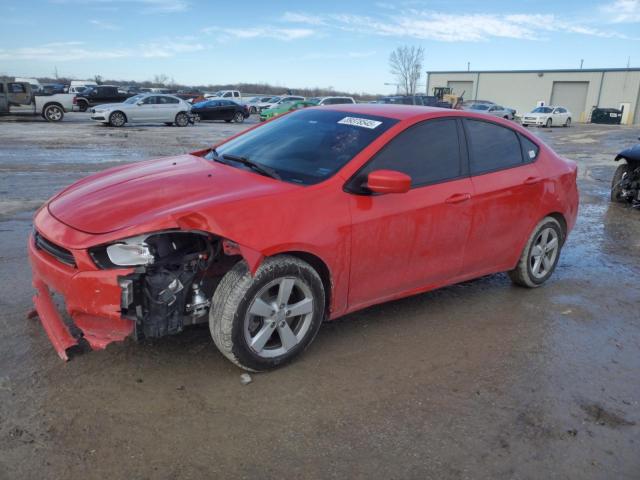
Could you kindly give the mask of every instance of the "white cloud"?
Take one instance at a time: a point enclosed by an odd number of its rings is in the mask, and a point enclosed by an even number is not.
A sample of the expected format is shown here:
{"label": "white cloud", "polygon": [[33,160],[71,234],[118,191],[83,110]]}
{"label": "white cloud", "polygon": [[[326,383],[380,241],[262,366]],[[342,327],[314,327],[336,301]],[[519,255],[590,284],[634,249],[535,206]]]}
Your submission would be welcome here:
{"label": "white cloud", "polygon": [[614,23],[636,23],[640,22],[640,0],[614,0],[614,1],[603,6],[602,9],[609,18],[610,21]]}
{"label": "white cloud", "polygon": [[91,5],[103,9],[109,7],[116,9],[120,6],[125,5],[132,6],[136,5],[142,7],[142,13],[171,13],[184,11],[190,8],[190,3],[186,0],[50,0],[54,3],[63,3],[67,4],[71,3],[87,5]]}
{"label": "white cloud", "polygon": [[[405,37],[446,42],[477,42],[497,38],[536,40],[545,40],[548,32],[560,32],[593,36],[626,38],[624,35],[562,20],[551,14],[452,14],[423,10],[408,9],[376,17],[353,14],[328,14],[319,17],[297,12],[286,12],[280,19],[287,22],[308,24],[312,22],[317,25],[365,34],[372,34],[382,36]],[[640,0],[616,0],[627,2],[631,1],[640,2]]]}
{"label": "white cloud", "polygon": [[96,49],[87,46],[84,42],[76,41],[48,43],[36,46],[15,48],[10,50],[0,49],[0,60],[45,61],[73,61],[91,59],[91,60],[129,58],[166,58],[181,54],[203,50],[204,45],[192,41],[191,37],[184,37],[175,39],[162,39],[140,44],[133,48]]}
{"label": "white cloud", "polygon": [[311,15],[293,12],[285,12],[282,17],[282,20],[286,22],[297,23],[302,23],[310,25],[324,25],[324,22],[322,18],[316,15]]}
{"label": "white cloud", "polygon": [[365,58],[373,56],[376,54],[376,51],[349,51],[351,52],[339,53],[327,53],[321,52],[311,53],[305,54],[299,57],[296,57],[296,60],[310,60],[351,59]]}
{"label": "white cloud", "polygon": [[92,19],[93,20],[89,20],[89,23],[97,28],[104,30],[119,30],[120,28],[119,26],[106,22],[100,20]]}
{"label": "white cloud", "polygon": [[208,34],[219,34],[221,41],[230,36],[239,39],[270,38],[286,41],[294,40],[309,37],[315,35],[315,30],[307,28],[263,28],[259,27],[247,28],[239,28],[235,29],[212,26],[202,29],[202,32]]}

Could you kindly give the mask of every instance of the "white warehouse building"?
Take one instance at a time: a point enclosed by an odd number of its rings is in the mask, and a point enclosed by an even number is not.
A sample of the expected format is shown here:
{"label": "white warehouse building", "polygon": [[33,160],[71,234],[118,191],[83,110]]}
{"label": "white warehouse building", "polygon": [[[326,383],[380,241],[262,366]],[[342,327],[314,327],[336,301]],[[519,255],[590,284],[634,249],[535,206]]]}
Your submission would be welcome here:
{"label": "white warehouse building", "polygon": [[572,111],[572,119],[575,123],[588,121],[593,107],[623,109],[622,124],[640,124],[640,68],[631,68],[613,69],[589,69],[498,71],[427,71],[427,95],[433,95],[433,87],[451,87],[456,94],[463,94],[464,100],[489,100],[507,107],[516,109],[519,115],[531,111],[541,100],[546,105],[561,105]]}

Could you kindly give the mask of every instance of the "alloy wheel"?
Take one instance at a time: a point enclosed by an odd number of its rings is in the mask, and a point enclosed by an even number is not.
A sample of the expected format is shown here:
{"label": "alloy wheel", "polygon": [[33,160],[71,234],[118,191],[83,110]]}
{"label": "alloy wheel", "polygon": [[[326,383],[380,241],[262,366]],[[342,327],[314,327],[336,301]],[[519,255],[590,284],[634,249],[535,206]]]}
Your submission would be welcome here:
{"label": "alloy wheel", "polygon": [[292,277],[282,277],[269,282],[256,294],[247,311],[244,322],[244,331],[245,341],[254,354],[264,358],[272,358],[286,354],[303,341],[310,329],[314,312],[314,301],[312,292],[308,285],[298,278]]}
{"label": "alloy wheel", "polygon": [[45,114],[48,121],[57,121],[61,120],[63,113],[62,115],[62,110],[57,106],[53,105],[46,108]]}
{"label": "alloy wheel", "polygon": [[539,279],[543,278],[553,269],[559,249],[559,237],[557,231],[551,227],[547,227],[540,231],[534,242],[530,252],[529,264],[531,273],[535,278]]}

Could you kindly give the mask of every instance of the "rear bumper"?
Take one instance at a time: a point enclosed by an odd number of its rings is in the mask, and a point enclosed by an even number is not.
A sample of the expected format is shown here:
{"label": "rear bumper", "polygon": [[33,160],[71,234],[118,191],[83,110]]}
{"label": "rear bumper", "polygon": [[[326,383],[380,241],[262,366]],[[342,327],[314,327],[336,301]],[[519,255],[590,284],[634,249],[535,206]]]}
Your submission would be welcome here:
{"label": "rear bumper", "polygon": [[[32,282],[35,289],[33,300],[36,311],[45,331],[59,356],[64,360],[68,359],[66,350],[77,344],[79,339],[72,335],[57,308],[52,296],[54,292],[62,296],[68,313],[92,349],[104,349],[110,342],[122,340],[133,332],[134,322],[121,317],[121,291],[117,277],[131,273],[132,269],[100,270],[83,270],[63,264],[47,252],[37,248],[32,234],[29,238],[28,252],[32,270]],[[82,257],[87,252],[73,251],[74,256]],[[86,259],[79,259],[78,265],[86,265]]]}

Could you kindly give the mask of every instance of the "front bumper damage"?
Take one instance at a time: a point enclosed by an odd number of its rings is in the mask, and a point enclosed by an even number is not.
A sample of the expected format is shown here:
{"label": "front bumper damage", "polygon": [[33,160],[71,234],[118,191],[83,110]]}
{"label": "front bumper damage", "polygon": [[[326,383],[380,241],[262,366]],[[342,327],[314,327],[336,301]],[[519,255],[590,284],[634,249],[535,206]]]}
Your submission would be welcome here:
{"label": "front bumper damage", "polygon": [[[60,358],[68,360],[67,350],[79,344],[80,339],[73,335],[59,312],[53,297],[54,292],[62,296],[69,316],[84,338],[92,349],[104,349],[110,342],[123,340],[134,331],[134,322],[121,316],[121,302],[122,290],[118,283],[118,277],[132,273],[132,269],[82,271],[58,261],[47,253],[36,247],[33,234],[30,236],[28,248],[29,257],[32,268],[32,281],[35,292],[33,299],[35,309],[42,325]],[[74,252],[74,255],[82,255],[82,252]]]}
{"label": "front bumper damage", "polygon": [[[191,217],[178,218],[173,228],[145,235],[156,253],[155,261],[148,265],[135,267],[118,267],[103,256],[104,244],[87,248],[82,246],[94,244],[82,233],[74,230],[57,220],[44,208],[36,215],[34,231],[28,240],[28,253],[32,269],[32,281],[35,292],[33,299],[35,310],[29,316],[38,316],[43,327],[60,358],[68,360],[68,350],[77,345],[88,346],[92,349],[103,349],[110,343],[123,340],[129,336],[136,340],[178,334],[186,326],[207,321],[211,298],[221,278],[240,260],[245,260],[251,273],[255,273],[263,258],[261,253],[204,231]],[[64,307],[60,309],[58,299],[63,299]]]}

